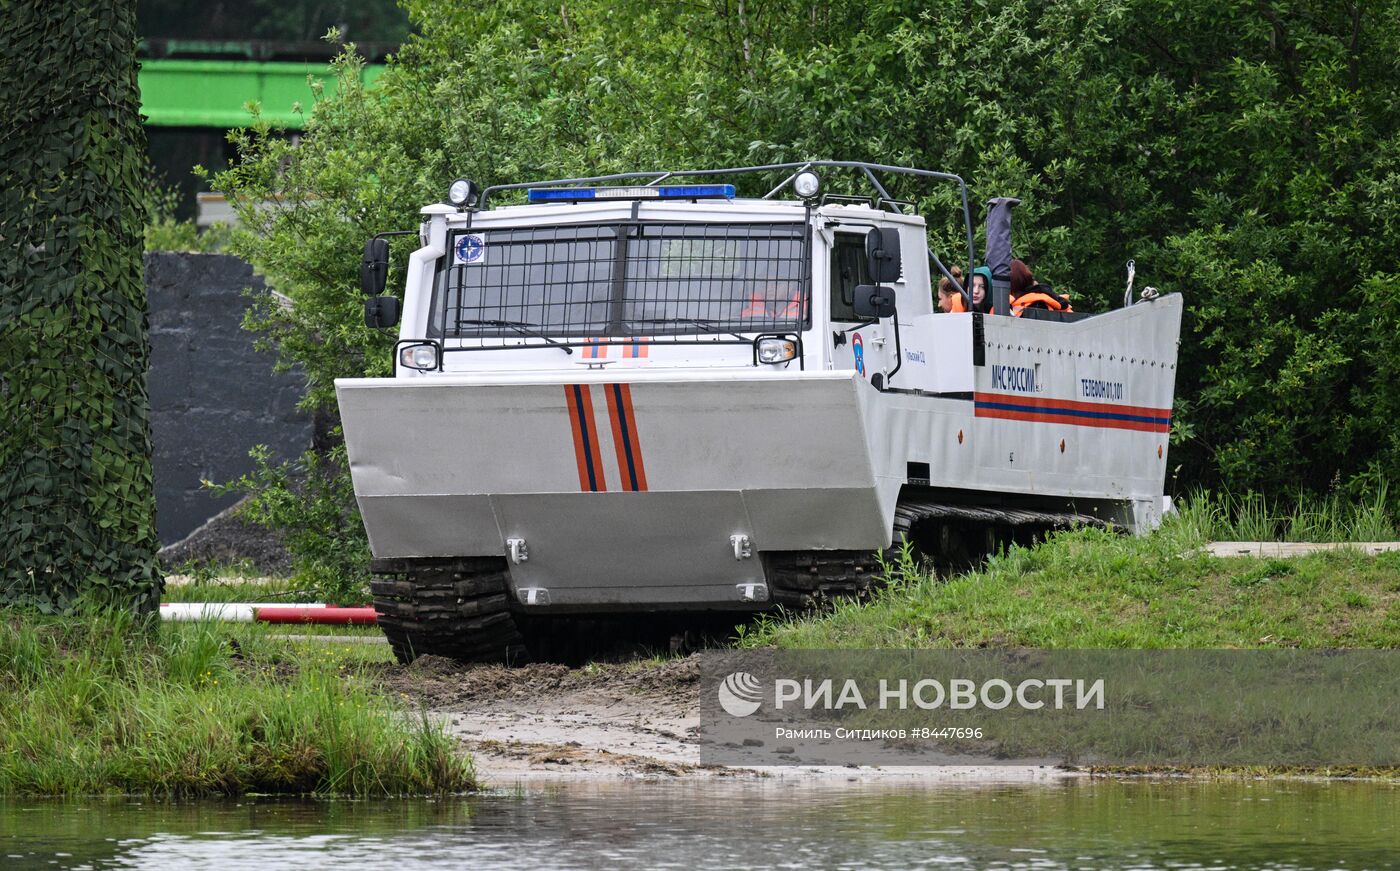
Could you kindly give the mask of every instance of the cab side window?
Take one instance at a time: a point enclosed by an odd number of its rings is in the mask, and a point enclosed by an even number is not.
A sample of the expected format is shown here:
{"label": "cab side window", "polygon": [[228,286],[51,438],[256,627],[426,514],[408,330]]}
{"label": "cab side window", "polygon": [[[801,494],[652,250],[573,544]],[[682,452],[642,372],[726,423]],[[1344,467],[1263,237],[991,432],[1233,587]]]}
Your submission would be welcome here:
{"label": "cab side window", "polygon": [[853,310],[854,290],[858,285],[871,284],[865,248],[865,235],[838,232],[833,243],[830,276],[830,302],[831,320],[838,322],[856,323],[866,320],[857,316]]}

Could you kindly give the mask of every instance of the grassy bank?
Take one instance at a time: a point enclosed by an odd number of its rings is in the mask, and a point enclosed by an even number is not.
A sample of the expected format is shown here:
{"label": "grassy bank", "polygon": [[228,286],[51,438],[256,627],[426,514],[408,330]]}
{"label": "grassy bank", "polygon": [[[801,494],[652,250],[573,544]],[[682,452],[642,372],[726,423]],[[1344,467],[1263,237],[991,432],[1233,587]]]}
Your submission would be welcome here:
{"label": "grassy bank", "polygon": [[[1014,711],[987,724],[985,711],[939,711],[941,725],[989,725],[995,736],[987,741],[943,741],[944,746],[979,755],[1068,759],[1105,774],[1184,772],[1199,776],[1400,776],[1386,755],[1372,752],[1394,737],[1385,697],[1359,697],[1380,703],[1381,711],[1368,708],[1343,689],[1356,659],[1301,660],[1280,671],[1272,661],[1203,661],[1164,676],[1144,659],[1095,660],[1092,651],[1147,649],[1299,649],[1400,647],[1400,551],[1370,556],[1344,548],[1291,559],[1212,558],[1201,547],[1235,519],[1217,503],[1197,502],[1150,536],[1130,537],[1088,528],[1062,533],[1033,548],[1017,548],[991,559],[980,571],[950,578],[932,578],[906,556],[894,569],[894,582],[866,604],[841,604],[823,614],[762,623],[742,640],[748,646],[783,650],[1042,649],[1089,652],[1084,669],[1104,668],[1113,675],[1114,702],[1108,717],[1087,719],[1069,714]],[[1341,540],[1365,540],[1384,527],[1364,521],[1326,521]],[[1281,710],[1277,701],[1292,685],[1308,683],[1302,674],[1315,675],[1309,701]],[[1011,662],[970,660],[962,668],[1001,677]],[[1192,699],[1189,721],[1163,712],[1182,710],[1179,699]],[[1393,661],[1375,676],[1381,686],[1394,679]],[[1215,680],[1233,680],[1238,690],[1222,696]],[[1345,766],[1318,767],[1317,758],[1348,760]],[[1100,764],[1115,759],[1137,761],[1134,765]],[[892,725],[872,714],[869,726]],[[1205,768],[1189,760],[1218,760]]]}
{"label": "grassy bank", "polygon": [[369,795],[419,794],[459,791],[474,785],[471,765],[440,730],[373,689],[358,674],[365,646],[290,645],[274,638],[270,628],[253,624],[147,623],[119,613],[71,619],[10,616],[0,626],[0,752],[0,794],[76,795],[114,792],[165,795],[241,794],[246,792]]}
{"label": "grassy bank", "polygon": [[994,558],[980,571],[948,579],[933,578],[907,561],[896,569],[896,581],[867,604],[841,604],[828,613],[782,622],[765,622],[745,637],[746,645],[801,649],[961,647],[1104,648],[1400,647],[1400,552],[1371,557],[1347,550],[1291,559],[1213,558],[1198,551],[1215,530],[1211,516],[1189,509],[1148,537],[1130,537],[1086,529],[1059,534],[1033,549],[1018,548]]}
{"label": "grassy bank", "polygon": [[1397,540],[1400,533],[1391,511],[1391,489],[1382,482],[1369,496],[1356,500],[1349,500],[1336,493],[1320,494],[1298,493],[1287,499],[1272,499],[1260,493],[1234,494],[1202,491],[1180,502],[1181,516],[1177,519],[1200,535],[1215,541],[1364,542]]}

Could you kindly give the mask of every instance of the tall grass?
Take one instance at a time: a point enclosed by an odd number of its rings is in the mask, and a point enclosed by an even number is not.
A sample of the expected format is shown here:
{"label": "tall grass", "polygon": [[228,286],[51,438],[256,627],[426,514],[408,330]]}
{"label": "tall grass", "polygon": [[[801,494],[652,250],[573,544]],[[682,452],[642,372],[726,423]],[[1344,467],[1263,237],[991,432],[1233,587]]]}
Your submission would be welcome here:
{"label": "tall grass", "polygon": [[117,611],[64,620],[10,616],[0,626],[0,794],[79,795],[117,792],[168,795],[271,793],[377,795],[441,793],[473,786],[471,762],[457,752],[452,740],[423,716],[411,717],[353,673],[345,674],[335,657],[302,655],[292,659],[260,627],[202,623],[161,624]]}
{"label": "tall grass", "polygon": [[935,576],[908,558],[893,566],[892,583],[866,603],[840,602],[824,613],[760,622],[739,640],[742,646],[800,649],[882,649],[959,647],[1107,649],[1325,647],[1400,648],[1400,552],[1371,557],[1354,550],[1330,551],[1292,559],[1215,558],[1201,549],[1216,528],[1209,504],[1188,502],[1154,534],[1133,537],[1092,528],[1056,533],[1034,548],[1015,547],[991,558],[979,570],[950,578]]}
{"label": "tall grass", "polygon": [[1388,541],[1400,538],[1400,531],[1389,509],[1390,497],[1388,488],[1383,482],[1370,496],[1356,502],[1335,493],[1319,495],[1304,492],[1288,499],[1267,497],[1257,493],[1238,495],[1225,492],[1199,491],[1178,501],[1177,509],[1183,521],[1208,540],[1229,541],[1350,542]]}
{"label": "tall grass", "polygon": [[291,579],[275,578],[259,579],[239,577],[214,577],[194,575],[191,582],[166,585],[162,598],[164,602],[279,602],[293,603],[318,601],[314,590]]}

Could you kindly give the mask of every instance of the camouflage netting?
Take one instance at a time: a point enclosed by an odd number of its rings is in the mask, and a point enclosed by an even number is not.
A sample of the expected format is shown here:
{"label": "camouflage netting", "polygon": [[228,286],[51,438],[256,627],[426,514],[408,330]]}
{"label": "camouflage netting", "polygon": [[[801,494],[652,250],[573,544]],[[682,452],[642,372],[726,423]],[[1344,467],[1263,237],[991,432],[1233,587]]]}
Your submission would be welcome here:
{"label": "camouflage netting", "polygon": [[144,133],[140,123],[136,60],[135,4],[130,0],[58,0],[42,3],[0,0],[0,69],[8,97],[0,126],[0,603],[67,611],[85,597],[155,608],[162,583],[157,565],[146,378],[148,347],[142,265]]}

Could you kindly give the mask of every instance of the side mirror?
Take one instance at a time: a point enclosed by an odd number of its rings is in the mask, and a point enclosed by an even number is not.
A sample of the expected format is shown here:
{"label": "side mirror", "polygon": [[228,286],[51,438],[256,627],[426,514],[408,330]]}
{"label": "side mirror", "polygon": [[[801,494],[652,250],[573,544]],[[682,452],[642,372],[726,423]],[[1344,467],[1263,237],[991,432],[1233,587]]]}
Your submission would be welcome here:
{"label": "side mirror", "polygon": [[392,296],[374,296],[364,301],[364,314],[366,326],[374,329],[395,327],[398,323],[400,316],[400,307],[399,300]]}
{"label": "side mirror", "polygon": [[853,306],[855,314],[859,317],[868,319],[893,317],[896,313],[896,305],[895,292],[893,288],[869,285],[860,285],[855,288]]}
{"label": "side mirror", "polygon": [[878,284],[897,281],[900,277],[902,264],[898,230],[892,228],[872,228],[866,236],[866,252],[871,279]]}
{"label": "side mirror", "polygon": [[361,290],[367,296],[374,297],[382,294],[386,284],[389,254],[389,248],[387,240],[380,238],[372,238],[366,242],[360,272]]}

